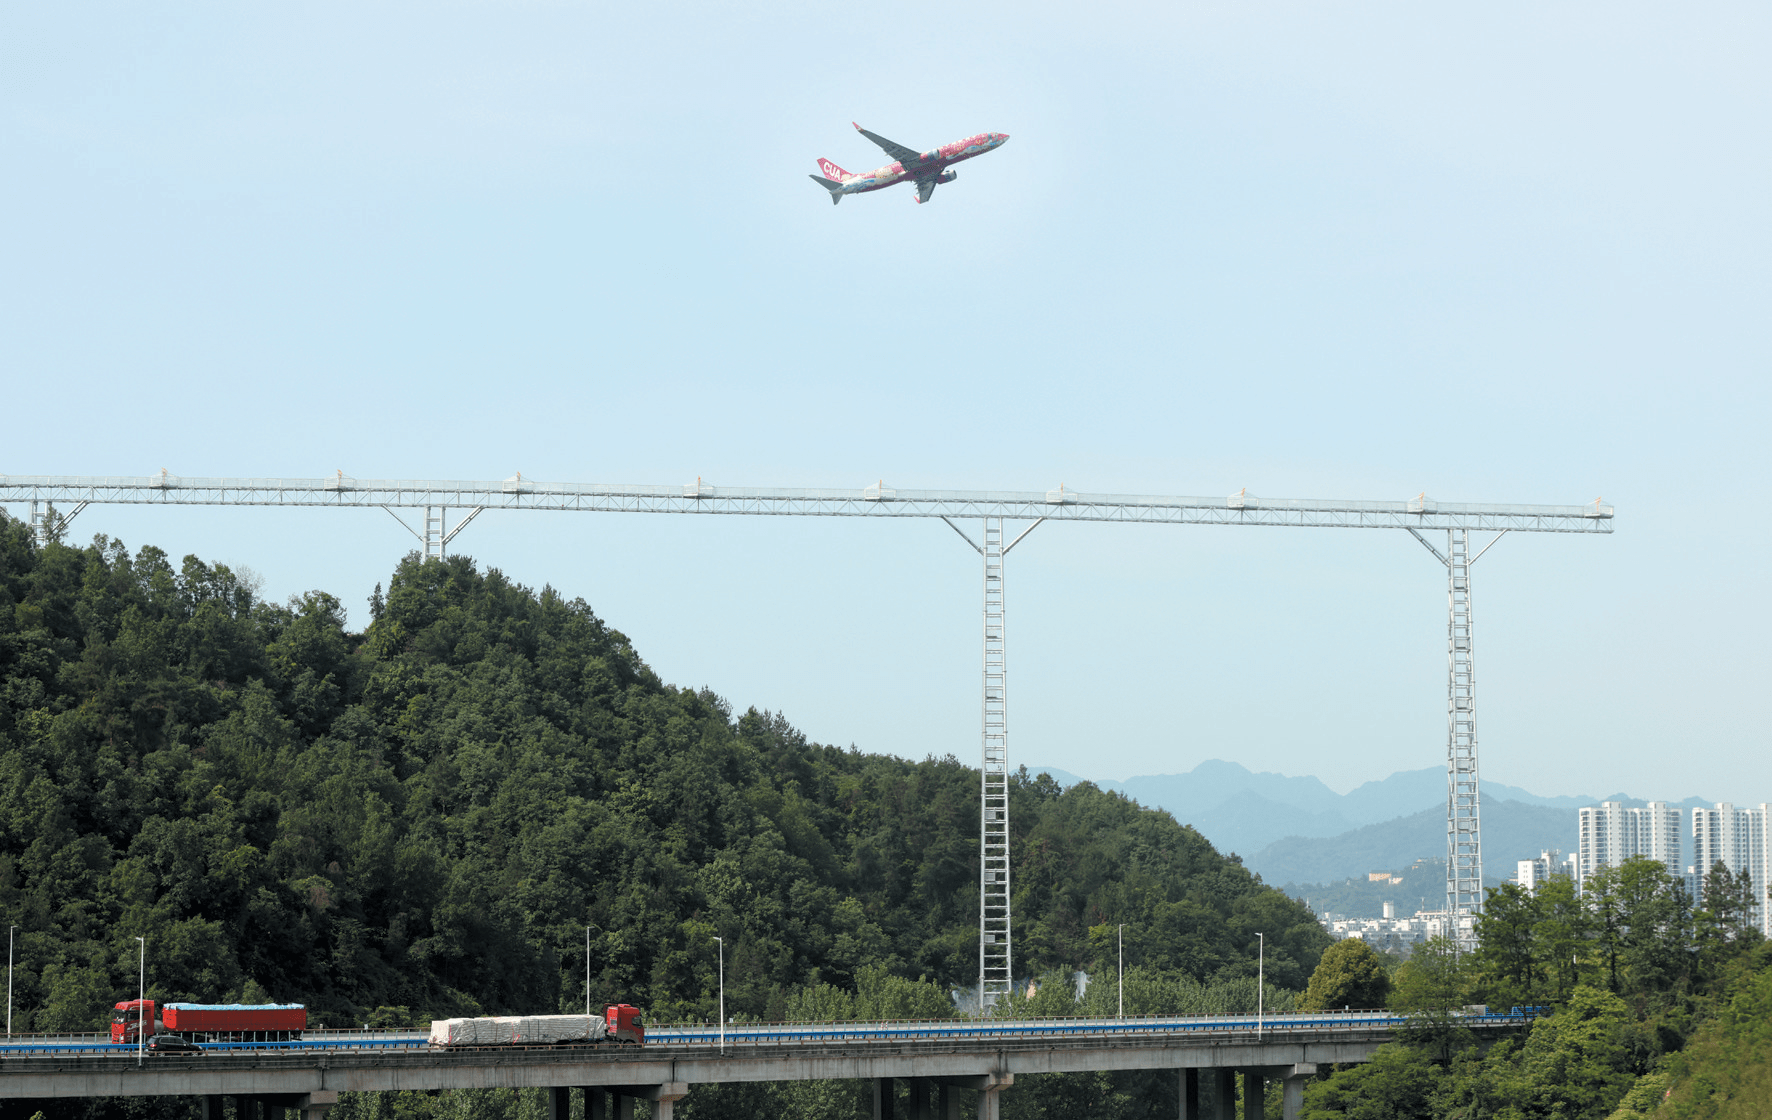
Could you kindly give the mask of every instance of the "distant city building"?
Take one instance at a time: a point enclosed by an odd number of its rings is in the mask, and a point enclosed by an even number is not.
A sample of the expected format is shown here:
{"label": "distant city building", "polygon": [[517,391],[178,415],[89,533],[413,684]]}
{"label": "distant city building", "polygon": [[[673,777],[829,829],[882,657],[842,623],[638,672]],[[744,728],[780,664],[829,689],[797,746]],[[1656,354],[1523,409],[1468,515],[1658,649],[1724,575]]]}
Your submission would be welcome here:
{"label": "distant city building", "polygon": [[1562,875],[1577,879],[1577,860],[1575,856],[1564,858],[1560,850],[1543,850],[1536,859],[1517,861],[1517,872],[1513,881],[1532,893],[1553,876]]}
{"label": "distant city building", "polygon": [[1767,936],[1772,937],[1772,908],[1767,905],[1768,874],[1772,867],[1772,805],[1763,802],[1758,807],[1738,809],[1731,803],[1717,803],[1713,809],[1692,809],[1690,830],[1692,861],[1687,868],[1687,880],[1696,902],[1702,900],[1703,880],[1718,861],[1735,874],[1747,873],[1752,884],[1754,902],[1753,921]]}
{"label": "distant city building", "polygon": [[1370,871],[1368,875],[1368,882],[1384,882],[1393,885],[1397,885],[1403,883],[1403,878],[1389,871]]}
{"label": "distant city building", "polygon": [[1578,809],[1579,843],[1577,853],[1578,881],[1584,883],[1601,868],[1620,866],[1632,857],[1647,857],[1663,864],[1672,876],[1684,878],[1687,868],[1682,857],[1681,809],[1660,801],[1650,802],[1643,808],[1627,808],[1619,801],[1607,801],[1598,806]]}
{"label": "distant city building", "polygon": [[1326,912],[1318,915],[1320,923],[1332,935],[1338,938],[1359,937],[1376,950],[1408,957],[1419,944],[1432,937],[1444,935],[1447,928],[1445,911],[1418,911],[1413,917],[1403,918],[1396,917],[1395,902],[1385,902],[1385,918],[1352,919],[1338,913]]}

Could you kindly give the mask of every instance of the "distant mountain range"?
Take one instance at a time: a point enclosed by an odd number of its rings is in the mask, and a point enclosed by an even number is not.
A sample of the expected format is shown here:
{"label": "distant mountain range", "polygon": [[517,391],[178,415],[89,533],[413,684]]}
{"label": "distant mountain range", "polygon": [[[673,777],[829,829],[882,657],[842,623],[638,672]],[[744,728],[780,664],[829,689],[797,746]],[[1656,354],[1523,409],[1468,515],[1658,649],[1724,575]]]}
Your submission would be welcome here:
{"label": "distant mountain range", "polygon": [[[1327,838],[1288,837],[1269,844],[1243,861],[1269,884],[1324,884],[1350,877],[1363,877],[1371,870],[1400,870],[1421,857],[1446,858],[1447,832],[1445,808],[1439,806]],[[1514,876],[1518,860],[1534,858],[1547,848],[1572,853],[1578,836],[1575,811],[1483,796],[1482,801],[1482,831],[1485,880],[1491,886]]]}
{"label": "distant mountain range", "polygon": [[[1097,787],[1120,792],[1144,806],[1167,810],[1180,822],[1193,825],[1222,852],[1236,852],[1269,883],[1324,883],[1376,870],[1405,867],[1420,857],[1444,858],[1446,777],[1443,767],[1398,772],[1381,781],[1368,782],[1345,794],[1337,794],[1316,777],[1251,771],[1234,762],[1209,759],[1185,774],[1137,776],[1123,782],[1095,781]],[[1547,847],[1571,851],[1576,839],[1576,809],[1611,799],[1639,806],[1645,802],[1620,793],[1605,797],[1544,797],[1505,783],[1483,782],[1484,863],[1490,878],[1510,878],[1517,860],[1531,858]],[[1053,767],[1033,767],[1067,786],[1086,779]],[[1694,797],[1675,803],[1683,807],[1708,806],[1710,801]]]}

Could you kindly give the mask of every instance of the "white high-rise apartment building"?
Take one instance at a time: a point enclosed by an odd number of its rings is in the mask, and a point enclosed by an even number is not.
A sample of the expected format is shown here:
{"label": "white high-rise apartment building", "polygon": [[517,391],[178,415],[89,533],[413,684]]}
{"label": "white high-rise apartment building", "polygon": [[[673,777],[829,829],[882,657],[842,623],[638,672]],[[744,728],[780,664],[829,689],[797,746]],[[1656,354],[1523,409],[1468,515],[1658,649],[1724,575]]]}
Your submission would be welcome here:
{"label": "white high-rise apartment building", "polygon": [[1691,832],[1692,861],[1688,869],[1688,882],[1696,900],[1701,902],[1703,878],[1719,860],[1735,874],[1746,872],[1752,884],[1755,906],[1751,918],[1766,936],[1772,937],[1772,907],[1767,904],[1768,875],[1772,868],[1772,805],[1763,803],[1756,807],[1740,809],[1729,803],[1717,803],[1713,809],[1692,809]]}
{"label": "white high-rise apartment building", "polygon": [[1579,842],[1576,856],[1579,881],[1583,883],[1603,867],[1618,866],[1634,856],[1645,856],[1663,864],[1672,876],[1685,878],[1686,866],[1682,858],[1681,810],[1664,802],[1649,802],[1645,808],[1626,808],[1622,802],[1608,801],[1599,806],[1579,809]]}

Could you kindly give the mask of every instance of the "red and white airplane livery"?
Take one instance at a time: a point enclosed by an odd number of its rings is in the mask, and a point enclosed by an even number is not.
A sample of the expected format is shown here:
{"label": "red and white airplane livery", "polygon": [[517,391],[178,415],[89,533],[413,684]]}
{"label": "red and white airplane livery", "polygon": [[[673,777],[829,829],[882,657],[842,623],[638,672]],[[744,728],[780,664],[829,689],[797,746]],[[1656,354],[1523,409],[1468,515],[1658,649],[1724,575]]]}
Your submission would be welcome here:
{"label": "red and white airplane livery", "polygon": [[878,190],[903,181],[916,183],[918,203],[927,202],[938,184],[952,182],[958,175],[949,165],[992,151],[1008,140],[1007,133],[981,133],[932,150],[920,152],[886,139],[855,124],[855,128],[895,159],[894,163],[860,175],[849,173],[827,159],[820,158],[818,163],[824,174],[809,176],[829,191],[834,205],[844,196]]}

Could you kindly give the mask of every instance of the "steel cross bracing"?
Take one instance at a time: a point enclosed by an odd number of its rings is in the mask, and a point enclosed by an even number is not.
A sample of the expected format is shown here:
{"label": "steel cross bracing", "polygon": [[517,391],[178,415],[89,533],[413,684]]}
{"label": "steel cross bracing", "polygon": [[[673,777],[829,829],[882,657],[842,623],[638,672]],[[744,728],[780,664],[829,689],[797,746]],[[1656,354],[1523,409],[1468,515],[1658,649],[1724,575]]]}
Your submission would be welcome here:
{"label": "steel cross bracing", "polygon": [[446,554],[446,545],[483,511],[483,507],[476,507],[460,520],[453,529],[446,529],[447,508],[438,506],[427,506],[424,510],[422,531],[415,529],[391,509],[385,510],[423,544],[423,555],[427,558],[443,558]]}
{"label": "steel cross bracing", "polygon": [[[165,471],[148,477],[0,476],[0,502],[29,503],[31,523],[41,536],[66,524],[89,504],[236,505],[423,508],[422,533],[394,514],[423,544],[426,556],[443,557],[448,542],[485,509],[803,516],[942,517],[984,556],[983,753],[981,787],[980,1006],[1008,991],[1012,976],[1008,823],[1006,619],[1002,562],[1009,549],[1043,520],[1346,528],[1407,529],[1447,566],[1449,575],[1448,702],[1448,933],[1465,946],[1474,946],[1473,918],[1481,899],[1480,809],[1475,726],[1469,568],[1482,553],[1467,560],[1469,531],[1612,533],[1614,509],[1597,500],[1587,505],[1533,505],[1435,502],[1423,495],[1401,502],[1257,498],[1244,491],[1224,499],[1081,493],[1064,488],[1041,492],[892,490],[881,483],[856,490],[716,487],[701,480],[681,486],[540,483],[517,476],[498,482],[356,480],[341,474],[319,480],[178,478]],[[984,546],[971,541],[952,519],[977,517],[985,521]],[[1004,545],[1004,520],[1033,521],[1021,535]],[[1444,555],[1420,534],[1429,530],[1449,533]],[[470,511],[453,529],[445,529],[445,514],[450,507]]]}

